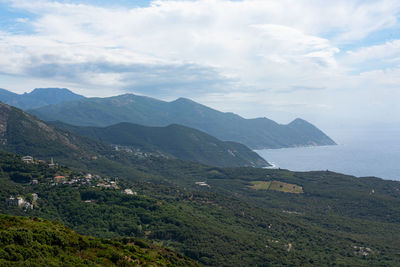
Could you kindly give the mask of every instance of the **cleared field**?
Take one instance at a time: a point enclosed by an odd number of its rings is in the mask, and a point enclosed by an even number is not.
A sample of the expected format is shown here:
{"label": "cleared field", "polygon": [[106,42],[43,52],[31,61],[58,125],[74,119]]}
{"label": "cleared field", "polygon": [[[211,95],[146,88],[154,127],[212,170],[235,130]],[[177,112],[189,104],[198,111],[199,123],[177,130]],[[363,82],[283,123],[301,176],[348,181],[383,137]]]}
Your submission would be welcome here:
{"label": "cleared field", "polygon": [[289,193],[303,193],[303,190],[302,186],[286,183],[279,181],[253,181],[251,182],[253,185],[247,187],[257,190],[272,190],[284,192]]}
{"label": "cleared field", "polygon": [[271,181],[253,181],[251,183],[254,185],[250,186],[247,187],[258,190],[268,190],[271,184]]}

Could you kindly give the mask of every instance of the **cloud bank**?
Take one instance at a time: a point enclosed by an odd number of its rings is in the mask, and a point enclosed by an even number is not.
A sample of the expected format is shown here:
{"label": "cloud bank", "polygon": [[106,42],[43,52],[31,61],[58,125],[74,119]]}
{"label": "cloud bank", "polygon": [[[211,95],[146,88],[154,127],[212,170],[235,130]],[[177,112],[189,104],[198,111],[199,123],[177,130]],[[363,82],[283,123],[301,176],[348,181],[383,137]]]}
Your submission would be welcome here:
{"label": "cloud bank", "polygon": [[391,0],[373,1],[298,1],[284,0],[280,1],[256,0],[239,1],[217,0],[182,1],[151,1],[148,6],[128,7],[121,5],[105,6],[69,1],[38,1],[17,0],[4,2],[10,9],[31,14],[30,18],[19,17],[14,20],[24,30],[14,31],[7,27],[0,27],[0,74],[4,77],[22,77],[18,90],[28,90],[36,86],[24,81],[39,80],[53,85],[66,86],[88,95],[99,96],[112,95],[123,92],[131,92],[169,99],[182,96],[192,98],[221,109],[234,111],[247,116],[269,116],[279,120],[285,120],[302,115],[313,120],[320,120],[315,113],[330,118],[355,120],[367,116],[376,120],[388,119],[388,107],[394,106],[394,98],[400,99],[400,37],[399,24],[400,2]]}

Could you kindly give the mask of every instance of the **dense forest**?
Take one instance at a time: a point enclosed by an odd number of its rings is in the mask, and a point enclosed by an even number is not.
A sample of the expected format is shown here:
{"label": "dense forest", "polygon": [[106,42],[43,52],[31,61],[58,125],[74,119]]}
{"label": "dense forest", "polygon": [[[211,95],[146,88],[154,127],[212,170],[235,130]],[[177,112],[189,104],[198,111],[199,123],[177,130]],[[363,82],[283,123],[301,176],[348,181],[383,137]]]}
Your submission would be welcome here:
{"label": "dense forest", "polygon": [[[79,182],[71,183],[67,182],[87,175],[87,171],[64,167],[50,168],[47,163],[24,163],[18,155],[1,153],[0,161],[2,186],[0,196],[3,200],[0,205],[1,213],[35,216],[59,221],[81,234],[86,234],[104,238],[115,238],[134,237],[148,240],[154,244],[179,252],[205,265],[219,266],[290,265],[317,266],[335,263],[339,265],[396,265],[400,258],[396,251],[399,246],[399,183],[372,178],[358,178],[327,172],[296,173],[283,170],[267,170],[251,168],[218,168],[158,158],[136,160],[144,173],[151,170],[152,175],[161,179],[156,183],[149,181],[131,181],[121,178],[117,180],[118,189]],[[32,210],[6,204],[10,196],[20,196],[33,203],[33,193],[38,196]],[[254,181],[271,182],[270,186],[253,188]],[[54,177],[63,175],[66,180],[56,183]],[[136,194],[124,194],[126,188],[132,189]],[[101,179],[116,180],[105,173]],[[162,181],[161,177],[171,177],[169,181]],[[201,181],[207,186],[200,186],[197,181]]]}
{"label": "dense forest", "polygon": [[132,237],[144,239],[151,243],[180,253],[204,265],[216,266],[299,265],[303,266],[340,265],[399,265],[400,257],[397,250],[400,245],[400,183],[371,177],[358,178],[327,171],[311,172],[293,172],[286,170],[245,167],[227,168],[217,167],[155,155],[143,155],[123,150],[115,150],[109,145],[74,134],[43,122],[16,108],[0,104],[0,143],[1,149],[12,153],[0,152],[0,211],[4,214],[39,217],[57,221],[64,224],[80,234],[91,235],[101,238],[121,238]]}
{"label": "dense forest", "polygon": [[102,239],[80,235],[59,223],[46,220],[35,217],[31,218],[23,217],[8,216],[0,214],[0,265],[3,266],[139,266],[198,266],[198,264],[186,258],[167,249],[163,249],[134,238],[123,238],[118,240]]}
{"label": "dense forest", "polygon": [[60,128],[76,134],[90,138],[97,141],[113,145],[121,150],[130,151],[139,155],[148,154],[147,152],[172,158],[177,158],[188,161],[193,161],[214,166],[229,167],[247,166],[258,167],[266,167],[270,165],[255,152],[251,150],[244,145],[233,142],[223,142],[216,138],[198,130],[180,125],[170,125],[166,127],[151,127],[128,123],[121,123],[107,127],[82,127],[69,125],[58,121],[51,123]]}

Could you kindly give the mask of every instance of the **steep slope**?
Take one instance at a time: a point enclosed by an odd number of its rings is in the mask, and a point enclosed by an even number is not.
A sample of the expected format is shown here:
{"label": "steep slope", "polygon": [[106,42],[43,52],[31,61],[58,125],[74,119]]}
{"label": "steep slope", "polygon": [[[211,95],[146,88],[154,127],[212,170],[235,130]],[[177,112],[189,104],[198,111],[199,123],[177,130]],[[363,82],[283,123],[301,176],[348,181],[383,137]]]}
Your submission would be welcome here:
{"label": "steep slope", "polygon": [[187,99],[181,98],[171,102],[167,102],[147,97],[128,94],[109,98],[95,98],[83,99],[71,102],[48,106],[28,111],[44,120],[49,121],[60,121],[75,125],[86,126],[107,126],[121,122],[130,122],[150,126],[166,126],[170,124],[179,124],[198,129],[225,141],[235,141],[246,145],[253,149],[316,145],[331,145],[336,144],[328,136],[311,124],[303,120],[299,123],[295,121],[287,125],[282,125],[266,118],[246,119],[232,113],[223,113]]}
{"label": "steep slope", "polygon": [[[189,160],[216,166],[246,166],[263,167],[269,165],[266,161],[243,145],[230,142],[223,142],[202,132],[182,126],[174,125],[164,128],[154,128],[128,124],[127,123],[105,128],[82,128],[64,125],[64,130],[45,123],[33,116],[16,108],[0,103],[0,148],[10,152],[30,155],[48,160],[52,157],[75,166],[85,164],[96,164],[95,160],[105,166],[118,164],[127,165],[132,164],[130,158],[134,157],[136,153],[121,154],[105,143],[122,145],[150,152],[160,152],[184,160]],[[78,136],[68,131],[77,132]]]}
{"label": "steep slope", "polygon": [[0,100],[1,98],[0,102],[1,101],[5,103],[8,103],[14,100],[14,99],[19,97],[19,95],[15,93],[9,91],[5,89],[0,88]]}
{"label": "steep slope", "polygon": [[0,89],[0,101],[7,104],[20,108],[24,110],[42,107],[43,106],[60,103],[66,101],[70,101],[85,98],[82,96],[74,93],[67,89],[63,88],[35,88],[31,93],[17,94],[13,93],[4,89]]}
{"label": "steep slope", "polygon": [[115,240],[108,240],[80,235],[59,223],[37,218],[19,217],[4,215],[0,214],[0,265],[3,266],[139,266],[199,266],[197,263],[182,256],[165,249],[160,248],[132,238],[119,241]]}
{"label": "steep slope", "polygon": [[133,180],[143,180],[152,179],[159,180],[160,178],[143,172],[136,165],[139,158],[131,153],[117,152],[109,145],[59,129],[55,126],[49,125],[39,120],[35,117],[17,108],[0,103],[0,150],[2,150],[23,155],[28,155],[49,162],[52,157],[55,162],[84,170],[91,171],[95,173],[104,172],[110,175],[124,177],[128,177]]}
{"label": "steep slope", "polygon": [[35,117],[14,107],[4,104],[0,102],[0,147],[4,150],[16,153],[25,154],[31,154],[35,156],[46,157],[55,157],[67,159],[89,159],[97,155],[102,152],[111,151],[110,147],[104,144],[60,130],[39,120]]}
{"label": "steep slope", "polygon": [[74,133],[80,135],[105,143],[127,147],[131,149],[138,149],[145,152],[160,152],[184,160],[194,161],[209,165],[230,167],[237,166],[242,166],[265,167],[270,165],[256,153],[241,144],[233,142],[225,142],[221,141],[216,138],[198,130],[176,124],[165,127],[151,127],[128,123],[121,123],[103,128],[99,127],[79,127],[57,122],[58,127]]}

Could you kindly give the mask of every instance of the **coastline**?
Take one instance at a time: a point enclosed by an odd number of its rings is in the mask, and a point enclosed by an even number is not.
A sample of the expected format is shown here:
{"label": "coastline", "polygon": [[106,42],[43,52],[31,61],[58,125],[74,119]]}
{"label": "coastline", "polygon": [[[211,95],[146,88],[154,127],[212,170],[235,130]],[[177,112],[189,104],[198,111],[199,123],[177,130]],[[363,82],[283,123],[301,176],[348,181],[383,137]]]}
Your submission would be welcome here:
{"label": "coastline", "polygon": [[265,150],[274,150],[285,149],[302,148],[306,148],[323,147],[329,147],[343,145],[339,143],[334,142],[336,143],[332,144],[330,144],[312,145],[313,144],[307,145],[296,145],[292,146],[274,147],[253,148],[250,148],[255,152]]}
{"label": "coastline", "polygon": [[331,171],[358,177],[379,177],[386,180],[391,180],[400,181],[400,166],[398,163],[400,160],[400,143],[384,142],[378,139],[372,140],[373,139],[359,140],[347,140],[348,142],[341,142],[337,145],[292,147],[287,148],[271,149],[253,150],[266,160],[273,166],[267,168],[279,168],[302,172],[305,171]]}
{"label": "coastline", "polygon": [[269,166],[261,167],[264,169],[278,169],[279,168],[278,165],[273,162],[267,162],[271,165]]}

